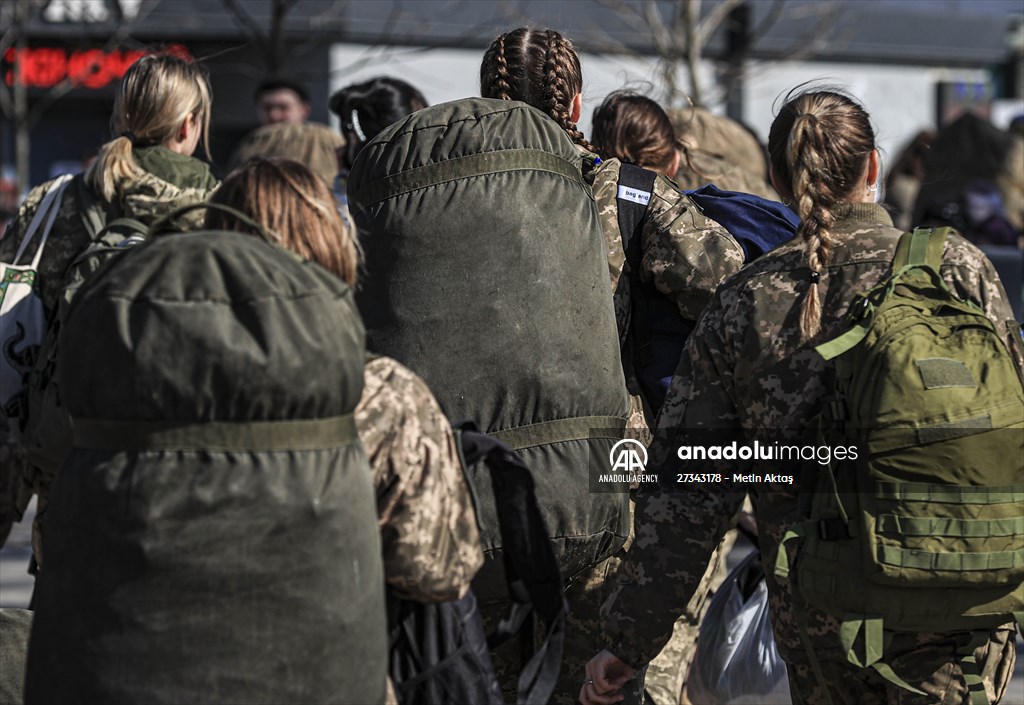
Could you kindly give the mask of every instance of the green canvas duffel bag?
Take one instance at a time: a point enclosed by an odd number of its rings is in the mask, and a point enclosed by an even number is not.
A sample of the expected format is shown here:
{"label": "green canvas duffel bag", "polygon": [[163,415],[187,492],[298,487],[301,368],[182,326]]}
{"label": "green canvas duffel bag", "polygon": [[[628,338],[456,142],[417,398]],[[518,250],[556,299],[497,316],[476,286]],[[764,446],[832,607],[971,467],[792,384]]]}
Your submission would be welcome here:
{"label": "green canvas duffel bag", "polygon": [[26,702],[181,703],[382,703],[384,698],[387,645],[381,554],[370,471],[351,416],[363,391],[364,333],[350,290],[339,278],[259,238],[241,233],[200,232],[157,236],[110,259],[85,284],[73,300],[61,333],[57,366],[60,387],[74,426],[74,447],[55,478],[43,537],[46,561],[38,579],[26,682]]}
{"label": "green canvas duffel bag", "polygon": [[[366,324],[369,349],[401,360],[426,380],[452,422],[470,421],[519,452],[535,477],[537,496],[563,576],[567,579],[614,553],[624,543],[629,523],[627,487],[592,490],[590,468],[608,469],[609,449],[621,437],[629,407],[619,357],[615,319],[608,287],[604,237],[590,188],[581,175],[581,155],[562,129],[549,117],[522,102],[472,98],[425,108],[386,129],[362,148],[349,178],[350,205],[365,256],[365,272],[357,299]],[[478,487],[485,554],[496,561],[502,547],[488,487]],[[486,601],[488,591],[477,582],[477,595]],[[488,577],[490,562],[481,573],[481,581]]]}

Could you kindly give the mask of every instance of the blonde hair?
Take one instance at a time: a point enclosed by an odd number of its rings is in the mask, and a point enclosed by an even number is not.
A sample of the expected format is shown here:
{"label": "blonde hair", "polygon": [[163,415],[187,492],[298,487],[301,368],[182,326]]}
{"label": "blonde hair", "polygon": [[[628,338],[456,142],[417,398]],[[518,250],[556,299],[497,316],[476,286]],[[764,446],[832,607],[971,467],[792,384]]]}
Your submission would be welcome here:
{"label": "blonde hair", "polygon": [[145,173],[132,158],[132,147],[164,144],[175,138],[183,122],[191,115],[196,115],[202,125],[202,142],[205,153],[209,159],[208,143],[212,96],[206,73],[199,64],[167,54],[154,54],[141,57],[129,67],[122,79],[115,100],[110,129],[116,138],[101,147],[96,160],[86,173],[85,180],[108,201],[113,201],[124,185],[139,180]]}
{"label": "blonde hair", "polygon": [[[333,196],[321,179],[304,165],[292,160],[256,157],[249,160],[228,175],[210,201],[230,206],[250,217],[269,231],[269,235],[285,248],[319,264],[341,278],[351,286],[355,284],[359,255],[354,233],[345,223],[338,210]],[[255,233],[251,227],[226,212],[207,208],[205,224],[207,228]]]}
{"label": "blonde hair", "polygon": [[838,243],[831,230],[836,220],[835,207],[849,199],[856,190],[866,172],[869,155],[875,148],[875,136],[868,114],[855,100],[835,90],[819,90],[790,96],[771,126],[768,145],[773,170],[780,184],[785,184],[791,190],[801,222],[798,234],[805,242],[811,275],[809,286],[801,308],[800,327],[805,339],[814,336],[820,329],[821,310],[818,283],[828,264],[832,248]]}

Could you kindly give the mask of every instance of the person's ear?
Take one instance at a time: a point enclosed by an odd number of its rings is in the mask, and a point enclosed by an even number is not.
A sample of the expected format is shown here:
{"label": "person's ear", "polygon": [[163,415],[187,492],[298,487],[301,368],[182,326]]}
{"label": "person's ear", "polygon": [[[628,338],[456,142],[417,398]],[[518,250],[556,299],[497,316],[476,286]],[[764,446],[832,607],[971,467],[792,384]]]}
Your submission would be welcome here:
{"label": "person's ear", "polygon": [[879,187],[878,180],[880,177],[880,156],[877,148],[872,150],[869,156],[866,177],[866,185],[873,186],[875,191]]}
{"label": "person's ear", "polygon": [[578,123],[582,113],[582,93],[578,93],[572,98],[570,116],[573,123]]}
{"label": "person's ear", "polygon": [[769,178],[772,186],[778,194],[783,200],[784,205],[791,205],[792,197],[788,185],[784,185],[778,177],[773,167],[770,167],[769,172]]}
{"label": "person's ear", "polygon": [[179,127],[176,139],[177,142],[182,143],[187,142],[195,133],[199,128],[199,124],[198,113],[189,113]]}
{"label": "person's ear", "polygon": [[681,163],[681,152],[676,148],[673,152],[673,157],[672,161],[670,165],[669,171],[666,175],[672,179],[679,170]]}

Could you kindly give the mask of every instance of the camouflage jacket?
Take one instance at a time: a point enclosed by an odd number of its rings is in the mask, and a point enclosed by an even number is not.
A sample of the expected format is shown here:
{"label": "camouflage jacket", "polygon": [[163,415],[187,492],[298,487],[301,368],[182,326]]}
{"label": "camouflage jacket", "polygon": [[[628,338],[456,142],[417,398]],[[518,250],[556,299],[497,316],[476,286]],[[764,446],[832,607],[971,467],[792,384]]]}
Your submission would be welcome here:
{"label": "camouflage jacket", "polygon": [[[218,184],[205,163],[156,146],[133,150],[133,156],[146,173],[141,179],[122,187],[118,204],[107,203],[95,193],[91,196],[103,219],[126,216],[148,225],[179,207],[206,200]],[[82,210],[79,192],[81,177],[76,177],[64,191],[56,217],[39,264],[37,282],[48,320],[52,322],[56,316],[69,265],[90,243],[92,235]],[[13,520],[19,520],[33,492],[44,494],[49,481],[34,476],[35,470],[29,470],[21,443],[17,421],[9,410],[0,409],[0,494],[0,546]],[[0,241],[0,261],[12,262],[25,232],[52,181],[32,189]],[[195,229],[201,226],[204,211],[197,209],[184,215],[174,226],[183,230]],[[36,251],[31,243],[21,261],[30,261]]]}
{"label": "camouflage jacket", "polygon": [[[147,172],[141,179],[122,187],[117,204],[106,203],[98,194],[91,195],[97,207],[103,210],[107,220],[117,217],[131,217],[148,226],[161,217],[184,205],[205,201],[218,184],[206,164],[196,159],[178,154],[160,146],[135,149],[132,153],[138,164]],[[77,182],[73,181],[65,190],[39,266],[38,277],[41,296],[49,318],[54,314],[68,265],[90,243],[90,233],[84,222]],[[0,241],[0,261],[11,262],[26,230],[40,202],[50,186],[50,182],[32,189]],[[181,229],[196,229],[202,225],[203,211],[197,210],[184,215]],[[22,259],[30,259],[35,253],[31,246]]]}
{"label": "camouflage jacket", "polygon": [[[652,461],[671,469],[677,434],[696,427],[738,429],[746,436],[759,429],[805,429],[818,413],[832,366],[812,348],[839,333],[838,325],[854,295],[872,287],[887,275],[900,233],[882,207],[868,203],[842,206],[834,231],[839,241],[819,284],[823,310],[821,332],[804,342],[799,332],[799,309],[808,281],[807,257],[802,241],[796,238],[758,259],[720,287],[688,341],[661,414],[651,451]],[[618,591],[606,607],[604,627],[611,651],[631,665],[648,662],[669,638],[675,619],[683,612],[727,524],[745,495],[714,485],[692,485],[687,492],[670,492],[644,485],[637,496],[634,541],[620,571]],[[1022,370],[1024,363],[1010,306],[992,264],[978,249],[959,236],[947,238],[941,275],[957,295],[975,300],[1002,331]],[[765,566],[774,565],[783,534],[798,518],[797,494],[783,486],[753,494]],[[774,632],[781,655],[790,663],[806,662],[794,619],[795,606],[790,583],[768,571],[768,586]],[[846,661],[835,618],[803,605],[803,614],[819,659]]]}
{"label": "camouflage jacket", "polygon": [[365,388],[356,412],[357,427],[372,468],[377,497],[386,583],[406,598],[426,602],[450,600],[463,596],[484,561],[470,489],[465,479],[451,427],[426,384],[411,371],[390,358],[378,357],[369,360],[365,369]]}
{"label": "camouflage jacket", "polygon": [[[660,175],[656,180],[643,227],[641,243],[641,281],[651,283],[677,305],[684,320],[695,321],[709,301],[719,283],[741,268],[744,262],[743,250],[730,234],[720,225],[704,216],[699,208],[666,177]],[[594,155],[584,151],[584,174],[591,184],[606,238],[611,285],[615,295],[616,320],[624,321],[630,305],[628,287],[617,286],[626,266],[621,237],[619,233],[617,196],[620,162],[616,159],[603,160],[595,166]]]}

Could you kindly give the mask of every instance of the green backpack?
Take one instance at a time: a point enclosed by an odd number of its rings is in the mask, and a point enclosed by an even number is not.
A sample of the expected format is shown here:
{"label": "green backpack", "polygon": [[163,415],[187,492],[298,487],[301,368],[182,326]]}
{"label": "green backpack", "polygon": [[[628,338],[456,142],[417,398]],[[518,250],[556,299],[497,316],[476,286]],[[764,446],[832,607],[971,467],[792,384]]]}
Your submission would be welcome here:
{"label": "green backpack", "polygon": [[[993,629],[1010,621],[1024,622],[1024,426],[1024,392],[1021,375],[998,330],[976,304],[956,297],[939,275],[944,242],[951,229],[918,229],[900,238],[890,277],[852,302],[845,332],[815,349],[827,360],[835,360],[835,395],[827,399],[818,423],[821,444],[857,446],[859,456],[818,470],[802,496],[804,521],[783,539],[804,538],[793,569],[794,588],[809,603],[841,620],[840,638],[851,664],[874,668],[889,681],[919,694],[882,660],[893,632],[966,632],[959,652],[974,705],[988,702],[973,653]],[[785,550],[780,548],[776,574],[786,577],[790,572]],[[811,663],[820,679],[815,653],[805,641]]]}

